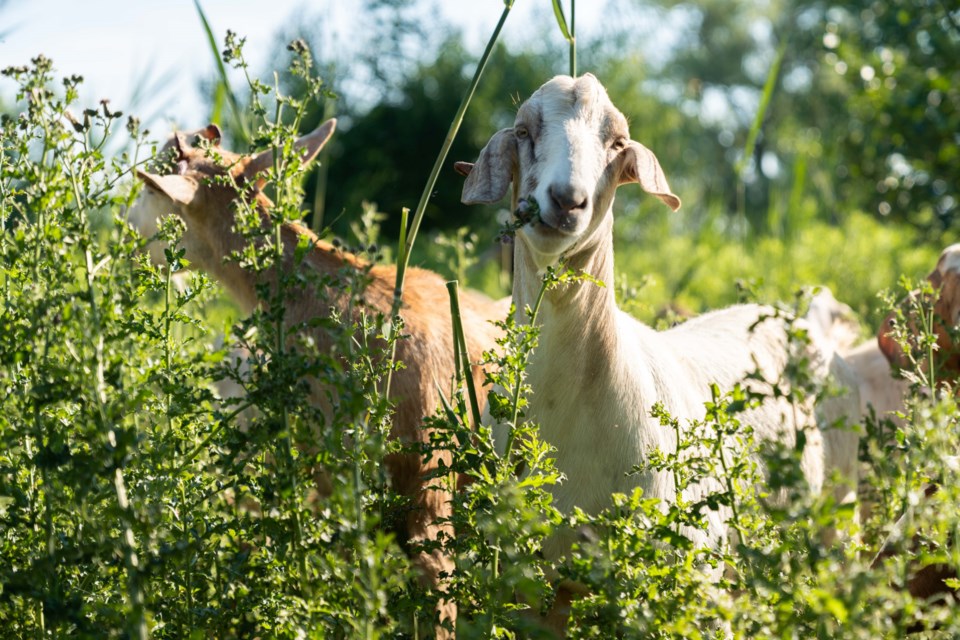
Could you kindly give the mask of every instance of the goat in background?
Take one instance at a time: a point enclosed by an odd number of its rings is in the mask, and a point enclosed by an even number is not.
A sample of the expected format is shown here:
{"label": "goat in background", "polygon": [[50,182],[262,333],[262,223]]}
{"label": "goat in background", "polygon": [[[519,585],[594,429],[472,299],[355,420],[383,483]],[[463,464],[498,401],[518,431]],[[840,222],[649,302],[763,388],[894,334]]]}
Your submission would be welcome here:
{"label": "goat in background", "polygon": [[[221,282],[246,314],[268,302],[257,297],[257,284],[277,282],[278,271],[298,268],[339,282],[345,272],[362,272],[367,283],[361,295],[366,310],[390,316],[396,273],[394,266],[369,265],[361,259],[317,238],[309,229],[294,223],[282,224],[283,258],[266,273],[255,274],[224,258],[243,248],[247,242],[234,228],[234,203],[241,195],[238,190],[254,188],[248,195],[267,227],[267,212],[272,204],[258,188],[258,176],[273,164],[272,149],[247,157],[219,147],[220,132],[213,124],[198,133],[214,146],[207,149],[192,146],[185,134],[178,134],[166,145],[178,155],[175,174],[137,173],[146,186],[128,213],[131,223],[147,237],[156,233],[158,218],[173,212],[187,224],[182,241],[186,259]],[[454,378],[453,332],[447,291],[442,277],[428,270],[410,268],[401,312],[405,337],[397,343],[398,359],[407,366],[395,372],[391,398],[397,403],[390,437],[412,444],[430,442],[430,432],[423,428],[423,420],[439,407],[438,386]],[[450,464],[450,452],[435,451],[426,461],[417,453],[390,454],[385,461],[394,489],[412,498],[414,506],[406,520],[406,534],[411,541],[435,541],[443,535],[452,537],[450,494],[427,476],[441,465]],[[289,291],[284,300],[286,324],[310,333],[321,351],[331,349],[333,341],[323,328],[302,329],[311,319],[331,317],[331,309],[348,318],[352,308],[347,294],[332,287],[303,286]],[[469,338],[469,362],[478,363],[484,351],[492,349],[501,332],[491,321],[504,319],[505,305],[470,291],[460,301],[464,331]],[[429,584],[442,588],[441,572],[452,573],[454,563],[441,550],[418,554],[414,561]],[[335,130],[335,119],[295,142],[304,164],[313,160]],[[290,398],[291,402],[307,401],[322,407],[329,402],[325,389],[313,383],[309,399]],[[440,618],[453,620],[457,610],[451,601],[441,605]],[[303,237],[309,242],[307,255],[298,263],[294,254]],[[484,383],[484,371],[475,363],[471,373],[478,388]],[[162,247],[151,247],[153,259],[163,261]],[[437,637],[449,637],[444,629],[437,627]]]}

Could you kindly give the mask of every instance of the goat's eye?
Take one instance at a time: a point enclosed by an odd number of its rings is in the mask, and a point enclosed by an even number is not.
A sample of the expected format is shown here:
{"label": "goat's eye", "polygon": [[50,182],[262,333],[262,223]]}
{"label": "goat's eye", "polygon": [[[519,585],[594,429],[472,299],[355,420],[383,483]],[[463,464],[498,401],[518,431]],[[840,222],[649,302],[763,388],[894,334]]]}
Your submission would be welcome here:
{"label": "goat's eye", "polygon": [[527,128],[523,126],[516,126],[514,130],[515,136],[520,139],[524,139],[529,136],[529,132]]}

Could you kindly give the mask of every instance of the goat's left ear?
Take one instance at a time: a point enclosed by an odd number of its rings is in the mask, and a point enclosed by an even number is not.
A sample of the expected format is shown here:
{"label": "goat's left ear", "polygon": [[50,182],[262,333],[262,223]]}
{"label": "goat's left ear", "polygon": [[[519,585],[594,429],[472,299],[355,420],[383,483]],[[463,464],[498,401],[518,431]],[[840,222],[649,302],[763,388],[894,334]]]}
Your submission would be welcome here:
{"label": "goat's left ear", "polygon": [[[330,119],[322,124],[318,129],[300,138],[294,143],[294,147],[298,153],[303,164],[307,164],[313,161],[331,137],[336,127],[336,119]],[[272,167],[274,154],[273,149],[268,149],[253,156],[248,164],[244,168],[243,173],[246,180],[251,180],[258,174]]]}
{"label": "goat's left ear", "polygon": [[194,198],[199,186],[197,182],[191,178],[180,175],[159,175],[142,171],[138,171],[136,176],[146,184],[167,196],[172,201],[181,205],[188,205]]}
{"label": "goat's left ear", "polygon": [[682,201],[671,191],[664,173],[655,155],[647,148],[641,144],[631,140],[628,145],[621,153],[619,159],[621,164],[618,181],[618,185],[634,183],[638,183],[646,192],[657,197],[674,211],[680,208]]}

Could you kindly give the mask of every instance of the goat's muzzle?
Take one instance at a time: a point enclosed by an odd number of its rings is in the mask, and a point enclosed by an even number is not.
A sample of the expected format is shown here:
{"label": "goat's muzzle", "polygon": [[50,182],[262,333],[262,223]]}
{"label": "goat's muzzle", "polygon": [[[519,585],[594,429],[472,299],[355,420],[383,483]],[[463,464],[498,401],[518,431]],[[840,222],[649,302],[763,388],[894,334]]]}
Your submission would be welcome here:
{"label": "goat's muzzle", "polygon": [[552,184],[548,188],[549,201],[545,211],[541,213],[541,218],[545,225],[561,233],[572,234],[577,232],[582,224],[583,216],[587,215],[590,201],[588,193],[585,189],[568,184],[564,185]]}
{"label": "goat's muzzle", "polygon": [[569,184],[563,185],[552,184],[547,188],[551,206],[564,213],[573,213],[579,211],[585,211],[589,203],[589,195],[586,190]]}

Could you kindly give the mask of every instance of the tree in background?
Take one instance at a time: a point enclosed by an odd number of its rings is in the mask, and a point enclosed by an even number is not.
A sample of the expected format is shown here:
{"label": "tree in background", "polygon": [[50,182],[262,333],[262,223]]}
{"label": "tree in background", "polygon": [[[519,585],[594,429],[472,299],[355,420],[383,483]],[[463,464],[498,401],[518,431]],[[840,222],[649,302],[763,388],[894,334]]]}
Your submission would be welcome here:
{"label": "tree in background", "polygon": [[839,201],[852,203],[884,216],[905,220],[924,230],[957,229],[960,201],[960,9],[938,0],[861,1],[824,6],[814,2],[798,2],[799,15],[816,17],[807,33],[812,45],[820,40],[813,82],[805,97],[810,105],[821,99],[835,106],[833,122],[822,116],[825,146],[836,159],[835,189]]}
{"label": "tree in background", "polygon": [[[910,223],[934,235],[955,224],[960,194],[960,137],[960,11],[936,0],[859,1],[848,4],[801,0],[763,3],[705,0],[694,5],[671,2],[663,3],[681,27],[677,42],[654,72],[666,101],[689,117],[686,128],[694,153],[686,153],[686,170],[701,182],[703,200],[720,198],[735,210],[737,167],[772,64],[782,46],[783,59],[752,158],[741,178],[746,182],[746,215],[755,230],[777,232],[791,220],[811,214],[803,202],[812,198],[813,214],[834,221],[857,209]],[[630,4],[641,17],[652,5],[641,2]]]}

